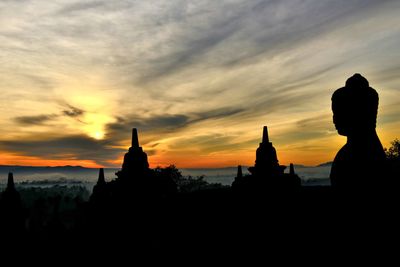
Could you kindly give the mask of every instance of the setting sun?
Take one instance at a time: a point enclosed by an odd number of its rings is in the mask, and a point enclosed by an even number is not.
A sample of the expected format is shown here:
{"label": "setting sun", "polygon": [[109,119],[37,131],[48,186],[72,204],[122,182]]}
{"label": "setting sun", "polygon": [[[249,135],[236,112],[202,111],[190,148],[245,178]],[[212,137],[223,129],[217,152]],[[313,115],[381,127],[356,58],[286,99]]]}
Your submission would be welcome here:
{"label": "setting sun", "polygon": [[98,132],[95,132],[93,136],[94,138],[99,140],[104,138],[104,132],[96,131]]}

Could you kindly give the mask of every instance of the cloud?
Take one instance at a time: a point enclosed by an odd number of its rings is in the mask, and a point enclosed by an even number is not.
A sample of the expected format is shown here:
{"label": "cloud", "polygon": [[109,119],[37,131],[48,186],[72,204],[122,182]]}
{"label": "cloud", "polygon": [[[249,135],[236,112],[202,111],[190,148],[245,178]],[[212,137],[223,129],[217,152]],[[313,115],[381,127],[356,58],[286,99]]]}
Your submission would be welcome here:
{"label": "cloud", "polygon": [[68,159],[93,160],[100,164],[107,164],[107,160],[114,160],[123,154],[125,151],[119,148],[113,147],[108,140],[97,140],[84,135],[73,135],[75,136],[53,137],[42,140],[43,139],[0,141],[0,148],[5,150],[12,151],[20,155],[31,156],[55,159]]}
{"label": "cloud", "polygon": [[30,125],[42,125],[56,118],[57,118],[58,115],[54,114],[50,114],[46,115],[42,115],[30,116],[24,116],[16,117],[15,116],[14,121],[19,124]]}
{"label": "cloud", "polygon": [[296,126],[301,129],[305,130],[309,128],[314,128],[312,129],[319,128],[325,128],[325,126],[328,122],[333,125],[332,122],[332,114],[320,114],[318,115],[306,118],[299,120],[296,122]]}
{"label": "cloud", "polygon": [[178,114],[176,115],[163,115],[150,117],[146,118],[142,118],[134,116],[127,116],[127,118],[117,117],[117,121],[113,123],[107,124],[107,130],[115,135],[115,132],[130,133],[131,128],[137,128],[141,131],[145,131],[164,132],[174,130],[183,127],[188,123],[189,119],[187,116]]}
{"label": "cloud", "polygon": [[48,122],[53,121],[63,116],[74,118],[78,118],[84,115],[85,111],[79,108],[73,106],[69,104],[64,104],[69,108],[64,110],[59,114],[46,114],[31,116],[20,116],[13,118],[14,121],[19,124],[26,125],[44,125]]}
{"label": "cloud", "polygon": [[322,139],[327,137],[336,135],[336,131],[332,121],[332,115],[329,113],[324,113],[297,120],[296,122],[290,125],[289,130],[278,136],[274,137],[274,141],[279,145],[287,145],[296,143],[301,144],[301,142]]}
{"label": "cloud", "polygon": [[[378,120],[394,126],[400,110],[396,101],[400,63],[397,56],[400,39],[400,19],[398,15],[398,1],[350,0],[325,1],[311,0],[276,1],[258,0],[212,1],[161,0],[147,1],[52,1],[1,1],[0,6],[0,18],[5,21],[0,30],[0,48],[8,64],[1,64],[0,126],[9,129],[19,125],[46,125],[53,120],[75,133],[104,133],[111,146],[124,144],[130,137],[131,127],[137,127],[143,134],[143,141],[150,147],[155,142],[160,150],[169,147],[185,149],[183,140],[190,135],[192,143],[210,150],[230,151],[243,145],[254,146],[247,141],[259,138],[258,126],[265,124],[278,130],[277,142],[304,149],[299,144],[311,140],[323,140],[332,125],[331,121],[317,116],[330,113],[330,98],[334,89],[340,87],[349,76],[356,72],[363,73],[380,93],[380,106],[383,111]],[[41,135],[57,134],[55,127],[40,127]],[[17,119],[10,117],[10,110],[19,110]],[[57,99],[65,99],[61,109]],[[386,107],[394,104],[390,111]]]}
{"label": "cloud", "polygon": [[199,151],[202,153],[209,153],[221,151],[237,151],[243,146],[243,142],[234,141],[238,138],[236,136],[232,136],[221,134],[205,134],[191,137],[184,137],[180,138],[173,142],[170,146],[172,148],[176,147],[180,147],[186,149],[191,149]]}
{"label": "cloud", "polygon": [[75,118],[81,116],[85,113],[85,111],[81,109],[68,104],[67,105],[69,109],[67,110],[63,110],[62,113],[66,116],[73,118]]}
{"label": "cloud", "polygon": [[[332,2],[298,1],[285,2],[273,1],[255,1],[245,4],[241,1],[216,3],[215,1],[197,5],[197,13],[190,11],[190,4],[178,7],[180,0],[172,3],[165,10],[172,13],[161,13],[158,18],[159,24],[151,28],[157,33],[164,30],[169,34],[158,34],[150,36],[143,36],[149,38],[147,44],[151,45],[158,40],[159,35],[163,38],[162,43],[157,44],[162,52],[157,52],[151,49],[152,53],[141,58],[136,58],[133,54],[131,62],[128,58],[115,56],[115,60],[120,58],[121,62],[115,62],[123,73],[130,72],[137,78],[135,82],[142,85],[149,83],[153,84],[160,80],[164,80],[181,72],[185,72],[189,69],[196,71],[208,70],[206,68],[227,68],[242,67],[266,60],[314,41],[339,27],[347,27],[346,23],[358,20],[363,13],[377,5],[376,1],[338,1]],[[221,9],[230,11],[221,13]]]}
{"label": "cloud", "polygon": [[219,108],[200,112],[196,112],[192,114],[193,119],[189,123],[194,123],[202,121],[218,119],[225,118],[225,119],[232,116],[239,114],[245,111],[245,109],[243,108],[236,108],[227,107],[223,108]]}
{"label": "cloud", "polygon": [[46,89],[44,90],[49,90],[53,89],[55,85],[51,78],[50,79],[47,77],[42,77],[39,75],[31,74],[25,73],[27,74],[21,75],[25,78],[29,80],[29,82],[30,82],[35,85],[39,88]]}
{"label": "cloud", "polygon": [[227,108],[221,108],[200,112],[189,113],[185,115],[181,114],[175,114],[155,115],[147,117],[139,117],[135,115],[129,115],[123,118],[121,117],[116,117],[116,121],[106,125],[107,137],[117,142],[123,140],[129,139],[130,133],[132,128],[138,128],[140,132],[151,132],[155,136],[165,135],[169,133],[178,134],[179,131],[191,126],[193,124],[210,120],[221,119],[225,119],[245,111],[239,108]]}
{"label": "cloud", "polygon": [[86,11],[90,9],[95,9],[102,6],[106,5],[106,2],[102,1],[91,1],[87,2],[83,2],[85,3],[78,2],[71,4],[69,4],[62,8],[58,13],[60,14],[67,15],[71,13],[78,12],[82,12]]}

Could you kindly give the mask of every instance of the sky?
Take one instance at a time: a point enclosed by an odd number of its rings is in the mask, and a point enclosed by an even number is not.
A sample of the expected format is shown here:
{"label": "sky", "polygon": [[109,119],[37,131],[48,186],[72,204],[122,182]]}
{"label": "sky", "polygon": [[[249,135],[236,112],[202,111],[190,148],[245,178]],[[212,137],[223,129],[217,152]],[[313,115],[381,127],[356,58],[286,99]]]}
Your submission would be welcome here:
{"label": "sky", "polygon": [[178,167],[218,167],[254,164],[256,149],[261,139],[263,125],[268,125],[270,139],[277,151],[280,163],[314,165],[332,160],[346,139],[338,135],[332,122],[330,95],[355,73],[361,73],[378,92],[380,97],[377,131],[384,146],[389,147],[392,140],[400,137],[400,1],[352,0],[288,0],[280,1],[244,0],[164,1],[160,0],[92,1],[57,0],[1,0],[0,5],[0,165],[79,165],[89,167],[119,167],[130,144],[131,127],[138,128],[140,140],[152,167],[174,164]]}

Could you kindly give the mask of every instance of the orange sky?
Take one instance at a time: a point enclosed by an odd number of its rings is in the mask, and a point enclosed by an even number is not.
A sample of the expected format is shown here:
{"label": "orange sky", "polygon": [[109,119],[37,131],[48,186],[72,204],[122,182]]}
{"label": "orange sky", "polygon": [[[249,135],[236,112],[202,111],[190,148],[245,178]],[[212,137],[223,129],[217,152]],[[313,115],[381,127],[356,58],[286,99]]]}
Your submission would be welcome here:
{"label": "orange sky", "polygon": [[183,4],[173,1],[96,1],[89,5],[73,0],[39,1],[8,1],[0,3],[0,51],[0,129],[0,164],[19,165],[80,165],[88,167],[120,167],[123,155],[129,147],[131,127],[138,128],[142,146],[148,154],[151,166],[175,164],[179,167],[218,167],[254,164],[255,152],[261,139],[262,127],[267,124],[281,164],[295,164],[315,165],[332,160],[337,150],[345,143],[345,139],[337,135],[331,120],[330,98],[335,89],[343,86],[347,78],[360,72],[380,94],[378,132],[384,146],[388,147],[393,139],[400,137],[399,69],[400,21],[398,1],[319,1],[315,0],[271,1],[260,3],[256,1],[188,1]]}

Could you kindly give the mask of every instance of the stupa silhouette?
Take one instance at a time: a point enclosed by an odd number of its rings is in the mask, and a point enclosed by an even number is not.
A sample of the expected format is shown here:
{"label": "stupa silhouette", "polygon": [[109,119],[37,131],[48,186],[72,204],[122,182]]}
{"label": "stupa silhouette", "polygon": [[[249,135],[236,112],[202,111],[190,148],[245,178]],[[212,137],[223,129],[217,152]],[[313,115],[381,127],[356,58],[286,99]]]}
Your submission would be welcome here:
{"label": "stupa silhouette", "polygon": [[140,197],[158,197],[166,194],[175,193],[177,186],[169,177],[161,177],[149,167],[148,159],[147,155],[139,144],[138,131],[136,128],[132,128],[131,146],[128,151],[124,156],[121,170],[116,173],[117,178],[109,182],[105,181],[103,168],[99,170],[99,177],[97,183],[93,189],[91,200],[102,203],[106,201],[117,202],[125,201],[126,202],[133,198]]}
{"label": "stupa silhouette", "polygon": [[293,164],[290,165],[290,173],[288,174],[284,173],[286,166],[279,164],[276,150],[269,140],[268,127],[264,125],[263,132],[262,141],[256,151],[256,156],[255,165],[248,168],[251,175],[243,176],[242,173],[241,166],[238,166],[238,172],[237,176],[232,184],[232,188],[243,188],[261,190],[269,188],[298,188],[301,184],[301,180],[295,173]]}
{"label": "stupa silhouette", "polygon": [[286,166],[280,165],[278,160],[276,151],[271,142],[269,142],[268,130],[267,126],[263,126],[263,134],[262,141],[256,151],[256,157],[255,166],[249,168],[249,172],[253,175],[261,177],[274,177],[283,174]]}
{"label": "stupa silhouette", "polygon": [[105,200],[108,196],[109,191],[110,191],[105,180],[104,171],[103,167],[99,169],[99,174],[98,179],[96,184],[93,188],[93,192],[91,196],[90,195],[90,200],[93,202],[100,202]]}
{"label": "stupa silhouette", "polygon": [[125,179],[143,176],[149,174],[149,166],[147,154],[143,150],[143,149],[139,144],[138,132],[136,128],[133,128],[132,131],[131,148],[130,146],[129,151],[125,154],[123,163],[121,171],[117,172],[116,175],[121,179]]}
{"label": "stupa silhouette", "polygon": [[15,187],[14,179],[13,174],[11,171],[8,175],[7,185],[5,190],[1,195],[1,200],[2,202],[12,206],[20,206],[21,204],[21,199],[19,194]]}
{"label": "stupa silhouette", "polygon": [[14,181],[13,173],[9,172],[8,177],[7,186],[3,193],[0,196],[0,218],[1,216],[0,224],[2,227],[2,229],[6,229],[6,235],[12,236],[22,234],[24,230],[24,212],[20,195],[16,189]]}

